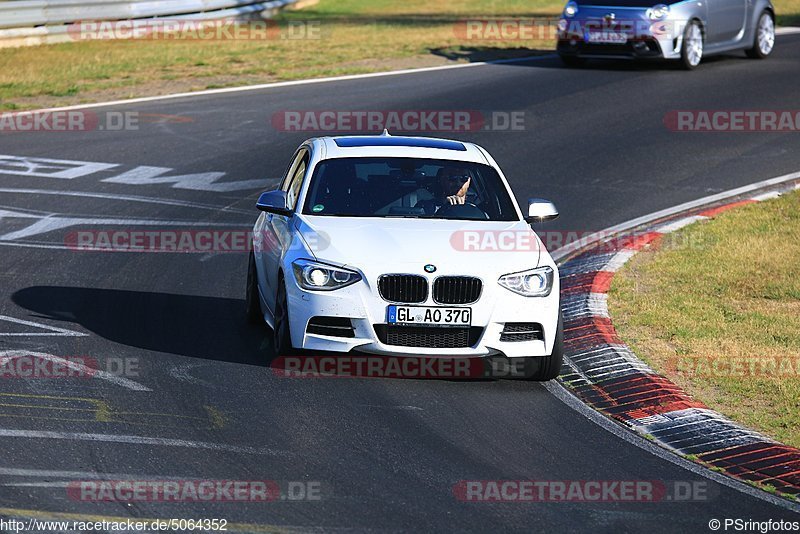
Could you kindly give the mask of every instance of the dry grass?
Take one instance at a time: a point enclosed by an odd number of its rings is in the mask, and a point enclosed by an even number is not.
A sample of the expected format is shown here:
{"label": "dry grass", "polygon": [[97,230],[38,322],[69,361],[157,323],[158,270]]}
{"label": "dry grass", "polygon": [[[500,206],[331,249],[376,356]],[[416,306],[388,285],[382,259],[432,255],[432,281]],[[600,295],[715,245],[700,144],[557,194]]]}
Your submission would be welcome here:
{"label": "dry grass", "polygon": [[609,299],[610,310],[619,333],[646,361],[710,406],[748,426],[759,429],[789,445],[800,446],[800,191],[775,200],[743,207],[722,214],[712,221],[698,223],[667,237],[662,246],[636,255],[614,278]]}
{"label": "dry grass", "polygon": [[800,0],[774,0],[778,24],[783,26],[800,25]]}

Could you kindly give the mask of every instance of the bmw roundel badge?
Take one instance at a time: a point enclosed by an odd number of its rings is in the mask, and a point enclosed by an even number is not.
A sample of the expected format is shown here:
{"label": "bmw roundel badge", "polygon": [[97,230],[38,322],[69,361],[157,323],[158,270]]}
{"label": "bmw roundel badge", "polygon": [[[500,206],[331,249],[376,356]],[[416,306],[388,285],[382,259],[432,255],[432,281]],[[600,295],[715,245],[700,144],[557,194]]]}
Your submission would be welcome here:
{"label": "bmw roundel badge", "polygon": [[437,270],[436,266],[431,264],[428,264],[424,266],[424,269],[426,273],[433,273]]}

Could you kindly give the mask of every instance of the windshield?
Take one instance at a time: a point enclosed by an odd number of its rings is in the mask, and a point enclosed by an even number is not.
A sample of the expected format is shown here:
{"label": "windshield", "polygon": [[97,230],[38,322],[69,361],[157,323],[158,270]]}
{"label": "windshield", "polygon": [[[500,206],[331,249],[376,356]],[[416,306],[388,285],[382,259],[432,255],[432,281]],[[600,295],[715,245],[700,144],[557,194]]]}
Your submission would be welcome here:
{"label": "windshield", "polygon": [[491,166],[461,161],[383,157],[379,158],[346,158],[326,160],[317,165],[312,177],[303,212],[307,215],[365,217],[400,217],[466,220],[514,221],[519,219],[513,203],[498,173]]}

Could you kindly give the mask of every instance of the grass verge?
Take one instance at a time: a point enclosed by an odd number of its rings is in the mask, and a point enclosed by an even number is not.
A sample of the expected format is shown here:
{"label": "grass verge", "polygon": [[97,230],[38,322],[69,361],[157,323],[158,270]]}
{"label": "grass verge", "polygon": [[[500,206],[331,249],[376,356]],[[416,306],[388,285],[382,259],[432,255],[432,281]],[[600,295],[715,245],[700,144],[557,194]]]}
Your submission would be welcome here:
{"label": "grass verge", "polygon": [[793,192],[776,199],[734,209],[666,236],[658,245],[636,255],[614,278],[609,297],[609,308],[618,332],[641,358],[712,408],[748,426],[759,430],[786,444],[800,447],[800,192]]}
{"label": "grass verge", "polygon": [[296,11],[285,12],[276,20],[284,38],[289,24],[304,21],[315,28],[315,39],[272,38],[247,40],[181,41],[147,40],[74,42],[44,46],[0,50],[0,110],[28,109],[45,106],[75,104],[112,98],[121,98],[285,80],[370,72],[431,65],[529,55],[551,51],[555,42],[549,39],[510,40],[468,40],[456,30],[458,22],[468,18],[557,16],[563,6],[561,0],[428,1],[412,0],[397,2],[386,0],[321,0],[318,4]]}

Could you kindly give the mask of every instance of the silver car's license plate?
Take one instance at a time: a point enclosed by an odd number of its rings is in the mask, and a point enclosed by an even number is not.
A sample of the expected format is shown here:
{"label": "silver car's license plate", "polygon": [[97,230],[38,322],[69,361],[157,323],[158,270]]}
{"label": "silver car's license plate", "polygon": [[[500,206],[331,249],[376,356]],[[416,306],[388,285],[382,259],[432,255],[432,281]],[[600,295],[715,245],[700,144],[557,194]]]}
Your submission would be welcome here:
{"label": "silver car's license plate", "polygon": [[471,308],[465,307],[443,307],[411,306],[389,305],[387,311],[387,320],[388,324],[409,325],[440,326],[471,326]]}
{"label": "silver car's license plate", "polygon": [[598,43],[619,44],[623,44],[627,42],[627,37],[626,33],[606,31],[593,31],[588,33],[587,38],[587,42]]}

